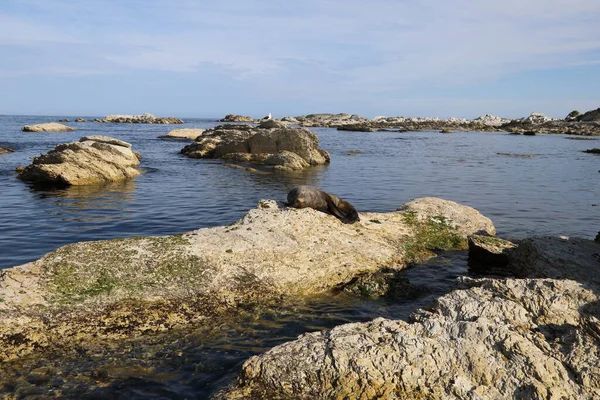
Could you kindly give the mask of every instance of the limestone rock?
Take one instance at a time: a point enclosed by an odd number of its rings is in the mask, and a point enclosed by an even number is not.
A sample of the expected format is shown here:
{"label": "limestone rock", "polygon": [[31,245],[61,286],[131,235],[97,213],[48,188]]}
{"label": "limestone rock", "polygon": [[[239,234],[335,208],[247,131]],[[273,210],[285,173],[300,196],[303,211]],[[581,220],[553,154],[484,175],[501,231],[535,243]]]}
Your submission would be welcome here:
{"label": "limestone rock", "polygon": [[195,140],[204,133],[204,129],[191,128],[185,128],[183,129],[177,129],[171,130],[168,134],[163,136],[159,136],[159,138],[178,139],[188,139]]}
{"label": "limestone rock", "polygon": [[85,122],[89,122],[83,118],[79,118],[81,117],[77,118],[76,117],[75,122],[80,122],[78,123]]}
{"label": "limestone rock", "polygon": [[523,122],[527,122],[535,124],[540,124],[545,123],[551,121],[553,121],[553,118],[546,116],[542,113],[533,112],[527,117],[522,119]]}
{"label": "limestone rock", "polygon": [[252,117],[239,115],[229,114],[223,118],[218,121],[221,122],[254,122],[254,120]]}
{"label": "limestone rock", "polygon": [[466,235],[472,234],[468,232],[484,233],[492,236],[496,233],[495,228],[491,220],[480,213],[476,210],[470,207],[461,205],[451,201],[438,198],[427,197],[410,201],[399,208],[398,211],[414,213],[419,221],[423,221],[441,216],[450,224],[459,227],[459,231]]}
{"label": "limestone rock", "polygon": [[98,122],[111,123],[130,123],[153,124],[183,124],[184,122],[180,119],[172,117],[155,117],[154,115],[147,113],[140,115],[110,115],[106,116],[103,120],[98,120]]}
{"label": "limestone rock", "polygon": [[47,123],[31,125],[22,126],[21,130],[25,132],[51,132],[70,131],[74,131],[75,129],[71,127],[62,124],[51,122],[52,123]]}
{"label": "limestone rock", "polygon": [[266,119],[258,125],[259,128],[266,129],[287,128],[288,124],[284,122],[275,120],[273,119]]}
{"label": "limestone rock", "polygon": [[2,154],[14,152],[15,151],[9,148],[1,147],[0,148],[0,154]]}
{"label": "limestone rock", "polygon": [[117,139],[105,136],[90,136],[81,138],[79,142],[74,142],[57,145],[54,149],[47,153],[34,158],[33,163],[26,167],[19,173],[18,177],[24,180],[57,185],[82,185],[103,183],[131,178],[141,173],[137,168],[140,164],[138,158],[131,148],[130,144]]}
{"label": "limestone rock", "polygon": [[[285,169],[298,169],[302,167],[326,164],[330,161],[329,152],[319,149],[317,136],[308,130],[300,128],[282,127],[265,129],[248,125],[220,125],[207,131],[192,144],[183,148],[181,152],[190,158],[219,158],[229,160],[269,165],[277,165]],[[281,126],[268,121],[264,123],[270,126]]]}
{"label": "limestone rock", "polygon": [[468,237],[469,254],[468,263],[470,272],[489,275],[511,275],[507,266],[509,262],[508,249],[514,249],[517,245],[509,241],[490,236],[473,235]]}
{"label": "limestone rock", "polygon": [[377,132],[377,129],[374,128],[365,123],[360,123],[356,124],[347,124],[341,125],[337,127],[337,130],[345,131],[349,131],[370,132]]}
{"label": "limestone rock", "polygon": [[501,125],[510,121],[511,120],[495,116],[490,114],[486,114],[486,115],[478,117],[473,120],[474,122],[478,122],[486,125],[493,126],[497,126]]}
{"label": "limestone rock", "polygon": [[[283,344],[245,362],[237,385],[220,393],[216,399],[319,398],[344,398],[367,399],[377,398],[492,399],[516,398],[539,399],[588,399],[600,397],[600,352],[599,348],[600,314],[598,260],[599,244],[592,241],[541,238],[533,241],[529,250],[518,248],[535,267],[527,271],[538,279],[461,279],[457,290],[439,298],[431,309],[416,311],[409,322],[379,318],[370,322],[341,325],[329,331],[308,333],[291,342]],[[559,280],[546,278],[559,272],[571,279]]]}
{"label": "limestone rock", "polygon": [[276,201],[261,201],[256,209],[252,209],[237,223],[226,226],[200,229],[188,234],[164,237],[143,237],[79,243],[63,247],[35,262],[4,270],[6,275],[0,282],[0,348],[0,361],[61,344],[91,345],[93,340],[117,339],[126,336],[159,331],[199,321],[207,324],[214,320],[218,323],[220,313],[234,314],[235,307],[249,303],[262,304],[280,300],[282,296],[315,295],[352,281],[357,277],[383,270],[400,270],[406,267],[405,244],[414,237],[413,226],[408,224],[404,213],[361,213],[361,220],[352,225],[344,224],[335,217],[309,208],[301,209],[280,208]]}

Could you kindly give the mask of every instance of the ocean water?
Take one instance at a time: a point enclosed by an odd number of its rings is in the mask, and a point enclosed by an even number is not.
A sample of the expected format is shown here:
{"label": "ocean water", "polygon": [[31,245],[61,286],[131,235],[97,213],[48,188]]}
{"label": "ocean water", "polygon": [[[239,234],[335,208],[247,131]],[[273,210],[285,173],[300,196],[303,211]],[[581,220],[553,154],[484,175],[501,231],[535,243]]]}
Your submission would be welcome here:
{"label": "ocean water", "polygon": [[[68,123],[78,131],[58,133],[24,133],[19,130],[25,124],[57,121],[60,117],[0,116],[0,146],[11,147],[17,152],[0,155],[0,269],[34,260],[63,245],[80,241],[144,235],[165,235],[232,223],[263,199],[285,200],[290,187],[299,184],[316,185],[353,203],[359,211],[387,212],[412,199],[427,196],[441,197],[473,206],[493,220],[501,237],[518,238],[534,235],[566,235],[593,238],[600,228],[600,156],[581,152],[600,145],[600,141],[567,140],[563,135],[516,136],[503,133],[459,132],[444,135],[437,132],[347,132],[315,127],[322,148],[331,151],[331,165],[296,173],[257,174],[224,167],[222,161],[187,159],[178,153],[187,142],[156,139],[171,129],[186,127],[208,128],[217,124],[214,119],[187,119],[184,126],[82,123]],[[413,299],[363,299],[345,295],[326,295],[310,299],[301,299],[276,309],[241,311],[210,332],[198,327],[151,337],[135,338],[111,344],[95,353],[55,354],[50,358],[33,355],[4,366],[0,378],[0,393],[18,396],[112,399],[176,399],[207,398],[235,380],[244,360],[303,333],[331,328],[342,323],[364,321],[379,317],[408,320],[410,313],[454,288],[456,277],[468,274],[466,252],[449,252],[401,273],[405,279],[423,288],[423,294]],[[16,179],[15,167],[28,164],[31,157],[50,150],[54,145],[94,134],[111,136],[130,142],[143,156],[142,167],[147,172],[129,181],[103,186],[49,190]],[[40,367],[51,368],[49,382],[34,385],[27,381],[28,372]]]}
{"label": "ocean water", "polygon": [[[564,135],[517,136],[503,133],[459,132],[443,134],[436,132],[347,132],[324,128],[312,128],[320,138],[320,146],[331,152],[331,165],[301,172],[261,175],[224,167],[222,161],[189,159],[178,153],[187,142],[157,139],[172,129],[188,127],[208,128],[217,124],[216,119],[187,119],[184,125],[68,123],[78,131],[53,133],[27,133],[20,130],[23,125],[54,121],[63,117],[0,116],[0,146],[13,148],[16,152],[0,155],[0,269],[34,260],[63,245],[83,241],[145,235],[166,235],[235,222],[261,199],[285,200],[290,188],[298,184],[315,185],[352,203],[360,211],[389,212],[413,198],[435,196],[457,201],[476,208],[494,221],[500,236],[518,238],[533,235],[566,235],[593,238],[600,228],[600,155],[582,153],[584,149],[600,146],[600,141],[566,140]],[[141,167],[147,172],[129,181],[104,186],[80,187],[52,190],[40,188],[16,178],[15,167],[28,165],[32,157],[48,151],[57,144],[77,140],[82,136],[93,134],[112,136],[132,143],[134,149],[143,155]]]}

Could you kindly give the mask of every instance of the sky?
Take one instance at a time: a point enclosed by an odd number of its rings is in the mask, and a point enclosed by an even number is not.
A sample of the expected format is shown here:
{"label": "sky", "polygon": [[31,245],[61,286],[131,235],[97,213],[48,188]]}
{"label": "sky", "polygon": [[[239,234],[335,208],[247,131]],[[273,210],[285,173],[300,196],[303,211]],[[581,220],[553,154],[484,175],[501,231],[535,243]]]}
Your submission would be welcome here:
{"label": "sky", "polygon": [[384,116],[475,117],[489,113],[514,119],[538,111],[554,117],[563,117],[575,108],[583,112],[600,106],[600,0],[306,0],[300,1],[204,0],[0,0],[0,114],[90,116],[149,113],[159,116],[188,117],[219,117],[231,113],[261,117],[271,112],[275,117],[313,113],[356,113],[367,117]]}

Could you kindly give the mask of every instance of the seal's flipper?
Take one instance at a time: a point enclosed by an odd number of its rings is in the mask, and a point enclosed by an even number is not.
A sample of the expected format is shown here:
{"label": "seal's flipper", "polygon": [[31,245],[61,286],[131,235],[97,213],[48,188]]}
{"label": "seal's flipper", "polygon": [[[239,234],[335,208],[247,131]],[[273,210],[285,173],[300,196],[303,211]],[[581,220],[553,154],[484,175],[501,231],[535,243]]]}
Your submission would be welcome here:
{"label": "seal's flipper", "polygon": [[326,196],[326,200],[328,208],[329,213],[330,213],[345,223],[350,223],[346,221],[347,217],[348,216],[339,209],[339,208],[327,193]]}

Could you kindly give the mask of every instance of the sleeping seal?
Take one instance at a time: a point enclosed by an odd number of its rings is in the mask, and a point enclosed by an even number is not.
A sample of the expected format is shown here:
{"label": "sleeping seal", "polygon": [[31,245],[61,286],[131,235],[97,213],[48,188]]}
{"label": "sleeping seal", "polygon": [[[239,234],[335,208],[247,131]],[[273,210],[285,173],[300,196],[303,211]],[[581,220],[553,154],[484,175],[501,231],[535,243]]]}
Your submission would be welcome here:
{"label": "sleeping seal", "polygon": [[360,220],[359,216],[355,208],[349,203],[341,199],[334,195],[322,191],[315,187],[302,185],[294,187],[288,194],[286,206],[297,208],[304,208],[308,207],[333,215],[345,223],[350,224]]}

